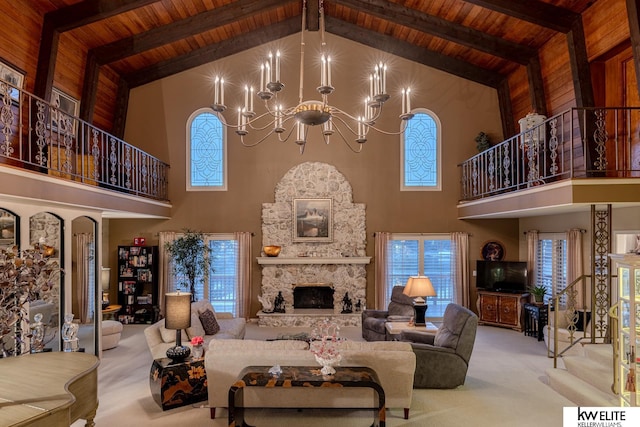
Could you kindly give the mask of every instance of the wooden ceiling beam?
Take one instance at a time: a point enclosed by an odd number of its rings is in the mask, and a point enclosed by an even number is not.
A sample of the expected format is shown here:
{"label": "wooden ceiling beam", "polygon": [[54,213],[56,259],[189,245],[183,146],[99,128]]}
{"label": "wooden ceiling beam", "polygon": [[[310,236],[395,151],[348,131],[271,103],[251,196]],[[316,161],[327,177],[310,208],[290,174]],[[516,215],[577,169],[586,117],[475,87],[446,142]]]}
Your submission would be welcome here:
{"label": "wooden ceiling beam", "polygon": [[308,31],[319,31],[320,13],[320,0],[307,0],[307,4],[306,21]]}
{"label": "wooden ceiling beam", "polygon": [[335,0],[335,3],[343,5],[355,10],[425,33],[477,50],[490,54],[494,56],[516,62],[522,65],[527,65],[532,57],[537,56],[537,51],[531,47],[508,41],[465,26],[460,25],[435,16],[430,15],[384,0]]}
{"label": "wooden ceiling beam", "polygon": [[136,87],[190,69],[246,50],[296,33],[300,32],[300,17],[293,17],[280,22],[224,41],[219,43],[194,50],[187,54],[172,58],[123,76],[130,88]]}
{"label": "wooden ceiling beam", "polygon": [[431,51],[425,48],[418,47],[407,42],[400,41],[394,38],[335,18],[325,17],[327,31],[334,34],[415,62],[494,88],[497,88],[505,77],[501,74],[477,67],[467,62]]}
{"label": "wooden ceiling beam", "polygon": [[629,23],[631,44],[633,56],[633,60],[635,67],[635,75],[637,88],[640,88],[640,6],[636,0],[626,0],[627,14]]}
{"label": "wooden ceiling beam", "polygon": [[49,19],[52,23],[57,31],[64,32],[114,16],[118,14],[123,13],[158,2],[160,0],[86,0],[78,3],[55,10],[46,14],[44,19]]}
{"label": "wooden ceiling beam", "polygon": [[537,0],[463,0],[466,2],[526,21],[531,23],[563,33],[568,33],[571,29],[573,22],[580,18],[580,14],[575,13],[570,10]]}
{"label": "wooden ceiling beam", "polygon": [[41,36],[41,42],[38,55],[38,60],[34,82],[34,94],[44,99],[50,99],[53,83],[60,34],[78,27],[137,8],[159,1],[159,0],[87,0],[44,14]]}
{"label": "wooden ceiling beam", "polygon": [[235,22],[240,19],[262,13],[284,4],[281,0],[265,0],[258,2],[251,0],[240,0],[230,4],[217,8],[162,26],[104,45],[89,50],[85,69],[80,118],[91,123],[96,100],[99,71],[100,66],[126,58],[203,32]]}
{"label": "wooden ceiling beam", "polygon": [[[262,13],[279,6],[283,5],[282,0],[263,0],[259,2],[252,0],[240,0],[224,6],[217,8],[162,26],[95,48],[90,51],[94,54],[100,64],[106,64],[168,44],[216,28]],[[292,2],[292,0],[283,4]]]}

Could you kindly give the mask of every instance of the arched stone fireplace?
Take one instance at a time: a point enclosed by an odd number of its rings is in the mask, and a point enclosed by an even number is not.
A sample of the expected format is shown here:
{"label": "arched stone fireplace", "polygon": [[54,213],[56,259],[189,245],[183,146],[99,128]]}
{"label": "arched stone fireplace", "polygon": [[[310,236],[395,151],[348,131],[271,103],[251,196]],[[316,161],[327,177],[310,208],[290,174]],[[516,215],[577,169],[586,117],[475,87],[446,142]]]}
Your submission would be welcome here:
{"label": "arched stone fireplace", "polygon": [[[332,165],[318,162],[305,162],[290,169],[276,185],[274,203],[262,203],[262,225],[263,245],[280,245],[282,249],[278,257],[261,257],[257,260],[262,266],[262,296],[272,302],[280,292],[285,301],[286,313],[258,314],[260,325],[283,326],[311,326],[318,321],[330,317],[341,325],[355,325],[360,323],[360,313],[342,313],[345,293],[355,306],[364,307],[366,303],[366,265],[371,259],[365,256],[366,240],[366,226],[365,205],[352,202],[352,187],[344,176]],[[301,241],[294,236],[294,203],[295,199],[331,199],[332,237],[331,241],[314,241],[310,239]],[[312,284],[321,284],[332,287],[332,309],[326,300],[322,308],[310,307],[294,307],[294,289],[298,286],[308,286]]]}

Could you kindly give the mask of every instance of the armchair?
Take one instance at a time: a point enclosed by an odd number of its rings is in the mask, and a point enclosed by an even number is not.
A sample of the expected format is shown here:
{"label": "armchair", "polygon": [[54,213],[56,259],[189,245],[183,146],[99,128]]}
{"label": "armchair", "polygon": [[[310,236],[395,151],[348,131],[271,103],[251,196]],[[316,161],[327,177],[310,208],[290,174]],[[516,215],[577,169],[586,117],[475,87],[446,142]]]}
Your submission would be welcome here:
{"label": "armchair", "polygon": [[391,340],[386,330],[385,325],[387,321],[408,321],[414,316],[413,299],[403,294],[404,286],[394,286],[392,290],[391,299],[387,310],[364,310],[362,313],[362,332],[363,338],[367,341],[380,341]]}
{"label": "armchair", "polygon": [[478,322],[478,317],[471,311],[464,307],[452,303],[446,307],[442,324],[435,335],[419,331],[402,331],[401,340],[411,342],[413,350],[416,355],[416,368],[414,376],[414,388],[435,388],[440,389],[457,387],[464,384],[469,362],[475,341]]}

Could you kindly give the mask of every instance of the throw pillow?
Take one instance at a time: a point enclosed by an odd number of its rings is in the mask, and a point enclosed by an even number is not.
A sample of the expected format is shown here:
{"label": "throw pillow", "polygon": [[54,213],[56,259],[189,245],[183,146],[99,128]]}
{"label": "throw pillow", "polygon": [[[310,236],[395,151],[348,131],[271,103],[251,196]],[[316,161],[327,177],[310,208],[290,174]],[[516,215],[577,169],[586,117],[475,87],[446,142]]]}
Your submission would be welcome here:
{"label": "throw pillow", "polygon": [[176,342],[176,330],[172,329],[168,329],[164,327],[164,325],[159,328],[162,339],[163,342],[167,343]]}
{"label": "throw pillow", "polygon": [[198,315],[192,312],[191,317],[191,326],[186,329],[187,335],[189,339],[193,338],[195,336],[199,336],[203,337],[206,333],[204,328]]}
{"label": "throw pillow", "polygon": [[214,335],[220,331],[220,327],[213,311],[207,309],[199,314],[200,321],[205,331],[206,335]]}

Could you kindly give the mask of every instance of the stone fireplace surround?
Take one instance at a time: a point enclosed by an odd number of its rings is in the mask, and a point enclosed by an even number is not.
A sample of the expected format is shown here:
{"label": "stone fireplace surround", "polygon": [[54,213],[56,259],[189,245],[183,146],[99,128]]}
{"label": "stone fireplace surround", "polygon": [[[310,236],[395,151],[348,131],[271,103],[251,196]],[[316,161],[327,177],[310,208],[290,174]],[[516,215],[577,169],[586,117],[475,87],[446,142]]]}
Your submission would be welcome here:
{"label": "stone fireplace surround", "polygon": [[[365,205],[352,203],[352,187],[344,176],[332,165],[318,162],[305,162],[291,168],[275,186],[275,203],[262,203],[262,227],[263,245],[280,245],[282,249],[278,257],[259,257],[258,262],[262,267],[261,295],[272,302],[280,291],[285,301],[286,313],[268,313],[258,312],[259,326],[313,326],[328,318],[341,326],[360,325],[361,313],[342,314],[342,300],[347,292],[354,305],[359,301],[363,308],[366,304],[366,265],[371,259],[365,256],[366,240]],[[293,200],[299,198],[332,198],[333,242],[293,242]],[[294,289],[296,284],[331,284],[334,288],[332,309],[294,308]]]}

